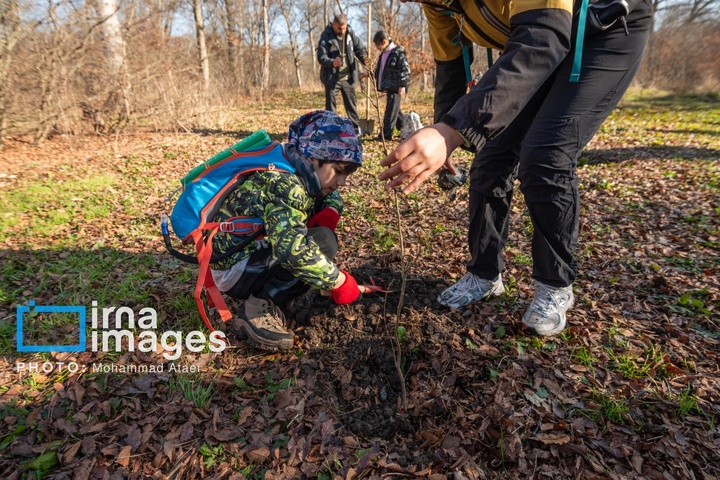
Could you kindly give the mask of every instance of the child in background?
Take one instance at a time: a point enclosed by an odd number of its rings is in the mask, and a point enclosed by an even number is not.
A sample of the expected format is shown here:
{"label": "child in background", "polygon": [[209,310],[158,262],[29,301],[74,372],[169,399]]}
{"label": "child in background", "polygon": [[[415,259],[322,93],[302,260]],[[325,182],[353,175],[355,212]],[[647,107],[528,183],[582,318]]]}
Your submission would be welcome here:
{"label": "child in background", "polygon": [[384,31],[380,30],[373,36],[373,43],[376,49],[381,52],[377,64],[375,73],[376,77],[376,83],[378,91],[386,93],[386,106],[383,123],[383,132],[375,138],[382,141],[382,136],[387,140],[391,140],[394,128],[402,131],[404,124],[404,118],[400,109],[402,99],[406,94],[406,90],[409,84],[410,68],[404,48],[393,43]]}

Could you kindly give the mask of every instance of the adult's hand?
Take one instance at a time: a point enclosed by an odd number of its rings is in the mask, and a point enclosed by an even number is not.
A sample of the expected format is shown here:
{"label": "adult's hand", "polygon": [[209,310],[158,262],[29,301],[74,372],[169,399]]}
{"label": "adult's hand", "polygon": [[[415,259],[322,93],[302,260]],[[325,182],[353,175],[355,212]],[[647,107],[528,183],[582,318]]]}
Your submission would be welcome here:
{"label": "adult's hand", "polygon": [[338,68],[342,65],[342,59],[341,57],[337,57],[333,59],[333,67]]}
{"label": "adult's hand", "polygon": [[401,98],[403,98],[405,97],[406,89],[405,87],[400,87],[398,90],[398,94],[399,94]]}
{"label": "adult's hand", "polygon": [[457,131],[442,122],[419,130],[405,140],[380,162],[380,166],[389,167],[378,175],[378,180],[389,180],[384,189],[389,190],[407,183],[403,190],[406,195],[412,192],[429,177],[444,165],[454,174],[458,172],[449,160],[451,153],[463,143],[463,139]]}

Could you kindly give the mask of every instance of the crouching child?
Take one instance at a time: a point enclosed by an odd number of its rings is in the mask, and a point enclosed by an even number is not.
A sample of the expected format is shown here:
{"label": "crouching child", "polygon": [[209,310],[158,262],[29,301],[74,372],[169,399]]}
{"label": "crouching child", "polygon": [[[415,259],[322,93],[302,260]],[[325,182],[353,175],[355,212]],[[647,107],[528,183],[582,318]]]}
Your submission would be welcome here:
{"label": "crouching child", "polygon": [[[265,229],[264,239],[249,244],[242,250],[211,266],[213,281],[220,291],[235,299],[244,300],[238,314],[232,318],[231,332],[245,337],[257,347],[272,350],[288,350],[294,345],[294,333],[287,328],[281,307],[312,288],[328,292],[336,304],[350,304],[360,297],[361,291],[356,281],[348,272],[340,270],[333,262],[338,250],[338,241],[335,230],[344,209],[339,188],[345,185],[347,178],[362,165],[362,148],[351,121],[328,111],[313,111],[295,120],[289,127],[288,141],[282,145],[284,155],[295,168],[294,173],[265,170],[252,173],[247,180],[233,189],[222,203],[214,218],[218,222],[225,222],[232,218],[245,216],[262,218]],[[213,251],[222,254],[240,244],[243,239],[235,235],[216,235],[213,239]]]}

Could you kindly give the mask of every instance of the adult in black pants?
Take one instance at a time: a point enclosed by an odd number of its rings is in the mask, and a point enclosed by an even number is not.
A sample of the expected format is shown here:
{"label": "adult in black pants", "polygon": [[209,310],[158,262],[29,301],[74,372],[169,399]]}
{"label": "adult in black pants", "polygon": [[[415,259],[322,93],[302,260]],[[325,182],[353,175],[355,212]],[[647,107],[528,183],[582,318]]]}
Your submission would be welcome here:
{"label": "adult in black pants", "polygon": [[[404,124],[401,109],[401,102],[406,93],[409,84],[410,68],[404,48],[397,45],[382,30],[375,33],[373,40],[374,47],[381,52],[377,62],[375,74],[378,91],[386,93],[386,107],[384,116],[382,136],[387,140],[391,140],[394,127],[401,131]],[[376,139],[381,140],[382,138],[379,134]]]}
{"label": "adult in black pants", "polygon": [[[556,335],[566,327],[566,312],[574,303],[572,287],[577,271],[574,253],[578,240],[580,206],[576,170],[579,154],[624,94],[640,65],[652,22],[652,8],[649,0],[609,0],[591,4],[586,23],[578,27],[581,4],[570,0],[507,3],[503,0],[486,0],[480,11],[474,0],[442,1],[442,9],[424,3],[436,65],[435,124],[419,131],[398,146],[381,164],[388,167],[378,178],[388,180],[387,189],[402,185],[407,194],[444,165],[455,173],[448,156],[460,145],[477,152],[470,174],[470,212],[469,247],[472,257],[467,266],[467,274],[456,284],[442,292],[437,301],[454,309],[502,292],[502,251],[508,237],[508,224],[514,179],[518,178],[533,223],[532,256],[536,295],[522,319],[530,331],[540,335]],[[502,55],[469,93],[465,94],[465,66],[457,29],[461,26],[463,39],[502,50]],[[579,81],[570,81],[575,61],[579,62]],[[580,38],[584,41],[583,49],[576,49]]]}
{"label": "adult in black pants", "polygon": [[331,24],[327,26],[321,34],[317,50],[317,58],[321,66],[320,79],[325,88],[325,109],[337,113],[337,105],[336,98],[339,90],[341,94],[347,115],[353,124],[359,136],[363,134],[359,126],[359,117],[356,104],[355,86],[358,82],[358,60],[365,66],[367,58],[367,51],[360,40],[348,26],[348,19],[343,13],[335,16]]}

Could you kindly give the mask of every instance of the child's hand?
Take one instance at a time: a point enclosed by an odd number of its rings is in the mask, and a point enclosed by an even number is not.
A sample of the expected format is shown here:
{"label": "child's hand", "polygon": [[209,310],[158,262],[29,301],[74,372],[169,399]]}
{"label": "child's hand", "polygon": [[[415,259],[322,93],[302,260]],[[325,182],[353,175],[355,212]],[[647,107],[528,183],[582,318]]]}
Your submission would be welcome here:
{"label": "child's hand", "polygon": [[334,231],[336,228],[340,218],[338,211],[331,207],[326,207],[312,217],[310,219],[307,224],[307,228],[312,228],[321,226],[329,228]]}
{"label": "child's hand", "polygon": [[361,291],[355,279],[346,271],[341,271],[341,273],[345,278],[344,282],[339,286],[331,290],[331,295],[334,302],[339,305],[348,304],[352,303],[360,297]]}

